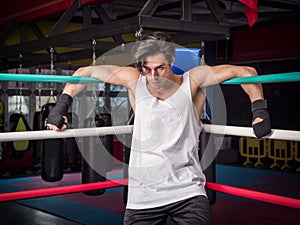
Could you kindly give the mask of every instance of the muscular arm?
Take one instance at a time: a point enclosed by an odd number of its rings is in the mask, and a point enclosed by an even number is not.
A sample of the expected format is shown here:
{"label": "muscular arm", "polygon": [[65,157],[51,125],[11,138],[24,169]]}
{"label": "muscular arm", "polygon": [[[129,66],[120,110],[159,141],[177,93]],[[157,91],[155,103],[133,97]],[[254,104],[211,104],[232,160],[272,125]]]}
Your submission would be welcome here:
{"label": "muscular arm", "polygon": [[[123,86],[128,88],[128,91],[130,102],[132,102],[134,98],[136,84],[139,76],[139,72],[135,68],[131,67],[122,67],[111,65],[102,65],[98,66],[91,66],[79,68],[72,76],[78,76],[93,77],[107,83]],[[58,99],[55,107],[53,108],[48,117],[48,127],[53,130],[58,130],[62,131],[67,127],[65,123],[67,122],[66,114],[69,106],[71,106],[73,97],[85,88],[86,84],[67,83],[64,88],[62,93]]]}
{"label": "muscular arm", "polygon": [[[111,65],[101,65],[99,66],[91,66],[79,68],[78,70],[74,72],[73,76],[84,76],[93,77],[98,79],[106,83],[123,86],[132,89],[132,86],[131,86],[134,81],[138,79],[139,73],[135,68],[131,67],[122,67]],[[67,94],[73,97],[81,91],[86,87],[86,84],[81,84],[67,83],[64,88],[63,93]]]}
{"label": "muscular arm", "polygon": [[[254,68],[250,67],[243,66],[223,65],[217,66],[201,66],[193,68],[190,72],[190,75],[193,81],[191,84],[194,84],[191,91],[196,90],[203,89],[208,86],[216,84],[221,83],[226,80],[237,77],[257,76],[257,72]],[[252,123],[254,130],[255,135],[259,138],[263,137],[271,132],[271,127],[269,114],[267,110],[267,106],[266,101],[263,100],[264,98],[262,86],[261,84],[242,84],[241,86],[246,94],[248,95],[251,103],[251,107],[253,115],[253,119]],[[199,91],[194,91],[194,93],[199,93]]]}
{"label": "muscular arm", "polygon": [[[254,68],[250,67],[243,66],[225,65],[220,65],[216,66],[202,66],[196,67],[191,70],[190,75],[197,85],[201,87],[205,87],[220,83],[229,79],[233,78],[238,77],[257,76],[257,72]],[[250,101],[253,102],[260,99],[264,99],[263,90],[261,84],[242,84],[241,86],[245,92],[249,97]]]}

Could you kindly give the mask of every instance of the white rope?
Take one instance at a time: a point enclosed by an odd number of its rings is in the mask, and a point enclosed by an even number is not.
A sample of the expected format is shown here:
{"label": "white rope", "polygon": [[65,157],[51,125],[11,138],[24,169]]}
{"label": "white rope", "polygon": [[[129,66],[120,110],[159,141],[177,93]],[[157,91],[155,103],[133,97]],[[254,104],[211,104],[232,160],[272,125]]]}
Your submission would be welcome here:
{"label": "white rope", "polygon": [[[245,137],[255,137],[252,127],[243,127],[233,126],[213,125],[205,124],[204,126],[204,130],[208,133],[220,134],[225,135],[229,135]],[[300,141],[300,131],[289,130],[273,129],[270,135],[265,138],[272,139],[283,140],[296,141]]]}
{"label": "white rope", "polygon": [[71,129],[67,129],[62,132],[58,131],[47,130],[37,131],[16,132],[12,132],[0,133],[0,142],[18,141],[25,140],[41,140],[46,139],[67,138],[78,137],[97,136],[114,135],[123,134],[127,134],[132,133],[133,127],[132,125],[128,125],[126,126],[121,126],[103,127],[87,128]]}
{"label": "white rope", "polygon": [[[128,125],[124,126],[101,127],[91,128],[68,129],[62,132],[58,131],[47,130],[39,131],[13,132],[0,133],[0,142],[18,141],[27,140],[40,140],[47,139],[66,138],[81,137],[94,136],[117,135],[124,134],[128,134],[132,133],[133,129],[133,125]],[[205,132],[223,135],[228,135],[246,137],[255,137],[252,127],[225,126],[221,125],[214,125],[204,124],[204,128]],[[272,139],[285,140],[296,141],[300,141],[300,131],[287,130],[273,129],[271,135],[265,138]]]}

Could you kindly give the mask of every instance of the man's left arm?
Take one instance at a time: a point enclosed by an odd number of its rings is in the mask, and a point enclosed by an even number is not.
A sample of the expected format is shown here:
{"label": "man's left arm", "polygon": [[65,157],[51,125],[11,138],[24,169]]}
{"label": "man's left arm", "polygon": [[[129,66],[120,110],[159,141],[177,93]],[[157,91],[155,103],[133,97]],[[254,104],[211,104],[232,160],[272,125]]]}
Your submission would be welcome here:
{"label": "man's left arm", "polygon": [[[201,66],[193,68],[190,72],[190,74],[194,81],[201,87],[206,87],[212,85],[217,84],[232,78],[241,77],[257,76],[257,72],[255,68],[251,67],[244,66],[224,65],[220,65],[216,66]],[[262,138],[267,135],[271,133],[271,123],[269,113],[267,107],[267,102],[264,98],[263,89],[261,84],[253,83],[248,84],[241,84],[242,88],[249,98],[251,103],[251,108],[253,117],[252,124],[255,134],[257,138]]]}
{"label": "man's left arm", "polygon": [[[254,133],[258,139],[262,138],[271,133],[271,123],[270,116],[268,110],[267,104],[267,100],[264,99],[263,89],[261,84],[255,83],[251,83],[249,84],[242,84],[241,86],[246,94],[248,95],[251,103],[251,109],[253,118],[252,120],[252,124],[254,132]],[[242,66],[239,66],[234,68],[234,73],[235,73],[234,77],[238,77],[257,76],[257,72],[255,68]]]}

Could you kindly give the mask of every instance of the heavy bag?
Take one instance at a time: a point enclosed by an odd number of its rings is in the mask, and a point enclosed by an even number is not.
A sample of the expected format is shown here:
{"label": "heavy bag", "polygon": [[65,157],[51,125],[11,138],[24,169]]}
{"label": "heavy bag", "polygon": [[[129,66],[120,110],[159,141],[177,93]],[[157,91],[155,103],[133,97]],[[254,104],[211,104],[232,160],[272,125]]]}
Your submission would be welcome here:
{"label": "heavy bag", "polygon": [[[105,136],[101,136],[99,137],[108,154],[105,154],[106,158],[105,162],[106,166],[106,171],[108,172],[112,170],[113,168],[113,135],[107,135]],[[101,127],[112,126],[112,124],[111,115],[108,113],[101,113],[95,115],[95,123],[96,127]]]}
{"label": "heavy bag", "polygon": [[[214,134],[208,133],[206,133],[203,128],[202,130],[199,137],[199,152],[198,150],[200,162],[205,151],[208,151],[212,153],[215,152],[215,148],[214,141],[209,141],[209,139],[214,140]],[[207,168],[203,170],[203,172],[206,177],[206,181],[211,182],[216,182],[216,161],[215,158]],[[206,192],[210,203],[211,205],[215,204],[216,200],[216,192],[212,190],[206,188]],[[201,119],[202,123],[205,124],[211,124],[211,122],[207,119]]]}
{"label": "heavy bag", "polygon": [[3,143],[0,142],[0,165],[4,160],[4,147]]}
{"label": "heavy bag", "polygon": [[[10,131],[13,132],[30,131],[31,129],[24,116],[22,113],[17,113],[15,112],[11,114],[9,120],[10,127]],[[14,158],[19,158],[23,156],[23,153],[31,148],[31,141],[27,140],[22,140],[24,141],[15,141],[11,142],[11,157]]]}
{"label": "heavy bag", "polygon": [[4,102],[0,100],[0,132],[4,132],[4,120],[5,122],[4,113],[5,111]]}
{"label": "heavy bag", "polygon": [[[64,153],[65,157],[65,163],[67,167],[76,167],[76,165],[78,162],[78,157],[80,154],[80,152],[75,138],[66,138],[65,141]],[[70,112],[67,114],[68,122],[72,124],[73,128],[77,128],[78,126],[78,116],[74,113]]]}
{"label": "heavy bag", "polygon": [[[123,160],[124,158],[123,165],[123,176],[124,178],[128,178],[128,168],[130,156],[131,146],[132,139],[132,135],[131,133],[129,134],[124,134],[124,150],[123,154],[124,154]],[[128,186],[129,185],[127,185],[123,187],[123,202],[126,206],[127,203],[128,187]],[[129,117],[129,118],[125,124],[126,125],[133,125],[134,123],[134,114],[132,111]]]}
{"label": "heavy bag", "polygon": [[[33,164],[36,165],[40,163],[41,161],[41,154],[43,146],[43,141],[41,140],[35,140],[34,142],[33,140],[33,145],[32,156]],[[33,116],[33,130],[36,131],[43,130],[44,128],[44,122],[42,116],[42,112],[40,111],[36,111]]]}
{"label": "heavy bag", "polygon": [[[55,182],[61,180],[63,177],[63,154],[64,140],[62,139],[45,139],[41,142],[43,143],[41,155],[41,176],[44,181],[51,182]],[[42,111],[43,129],[46,130],[47,128],[47,119],[50,112],[54,107],[56,103],[48,103],[42,106]]]}
{"label": "heavy bag", "polygon": [[[0,100],[0,132],[4,132],[4,123],[5,119],[4,116],[4,112],[5,110],[3,101]],[[0,164],[2,163],[4,156],[3,142],[2,144],[0,141]]]}
{"label": "heavy bag", "polygon": [[[106,150],[102,144],[100,138],[96,136],[92,136],[83,138],[82,149],[82,184],[97,182],[101,182],[106,181],[106,170],[107,172],[106,163],[106,159],[105,155],[107,154]],[[82,193],[92,196],[104,194],[105,189],[96,189],[98,190],[86,191]],[[95,127],[95,120],[91,118],[87,118],[85,121],[85,127]]]}

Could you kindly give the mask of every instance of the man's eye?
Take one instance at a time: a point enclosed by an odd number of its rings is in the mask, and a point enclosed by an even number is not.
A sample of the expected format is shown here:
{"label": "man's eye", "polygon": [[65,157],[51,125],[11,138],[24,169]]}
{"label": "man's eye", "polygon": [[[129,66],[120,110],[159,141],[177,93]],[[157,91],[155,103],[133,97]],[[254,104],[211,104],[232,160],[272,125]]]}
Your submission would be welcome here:
{"label": "man's eye", "polygon": [[150,69],[146,67],[142,67],[144,72],[149,73],[150,73]]}

